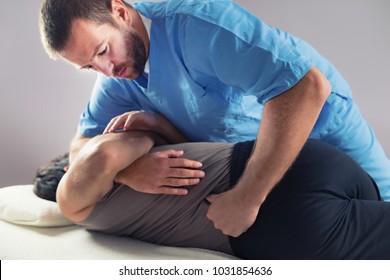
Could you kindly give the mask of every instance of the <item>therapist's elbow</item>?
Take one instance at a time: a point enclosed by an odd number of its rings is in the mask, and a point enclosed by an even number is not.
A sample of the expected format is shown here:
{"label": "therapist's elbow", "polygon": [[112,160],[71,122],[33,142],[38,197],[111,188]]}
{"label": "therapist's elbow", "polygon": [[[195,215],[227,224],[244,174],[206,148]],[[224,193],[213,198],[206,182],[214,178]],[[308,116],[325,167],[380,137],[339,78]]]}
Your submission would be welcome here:
{"label": "therapist's elbow", "polygon": [[306,88],[305,93],[307,98],[311,99],[311,102],[318,105],[318,106],[322,107],[325,102],[330,95],[332,90],[330,82],[328,80],[317,68],[313,67],[309,71],[304,77],[305,81],[303,81]]}

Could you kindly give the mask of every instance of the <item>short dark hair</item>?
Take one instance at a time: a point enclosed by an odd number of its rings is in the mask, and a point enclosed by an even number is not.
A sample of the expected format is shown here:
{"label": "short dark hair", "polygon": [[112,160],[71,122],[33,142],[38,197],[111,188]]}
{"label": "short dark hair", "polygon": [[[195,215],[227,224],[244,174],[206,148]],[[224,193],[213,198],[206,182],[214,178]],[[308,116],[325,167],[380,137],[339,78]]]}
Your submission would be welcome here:
{"label": "short dark hair", "polygon": [[65,167],[68,166],[69,162],[68,158],[69,154],[68,153],[61,155],[52,160],[48,163],[38,168],[36,175],[33,182],[34,186],[33,190],[36,195],[41,198],[52,201],[56,202],[56,193],[58,185],[61,179],[65,173]]}
{"label": "short dark hair", "polygon": [[[84,19],[93,21],[100,24],[108,23],[114,25],[115,23],[111,13],[111,0],[44,0],[41,7],[40,17],[39,21],[41,37],[42,42],[47,52],[51,58],[56,59],[65,48],[70,36],[73,21],[76,19]],[[130,6],[126,3],[127,6]]]}

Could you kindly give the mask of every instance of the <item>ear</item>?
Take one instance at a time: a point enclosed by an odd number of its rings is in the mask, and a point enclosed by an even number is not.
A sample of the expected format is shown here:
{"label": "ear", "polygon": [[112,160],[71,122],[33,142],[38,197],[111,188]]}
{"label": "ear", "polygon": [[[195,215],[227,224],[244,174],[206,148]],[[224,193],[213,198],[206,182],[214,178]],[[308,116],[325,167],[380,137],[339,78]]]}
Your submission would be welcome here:
{"label": "ear", "polygon": [[123,2],[122,0],[111,0],[111,13],[115,21],[119,24],[131,21],[130,15],[127,7]]}

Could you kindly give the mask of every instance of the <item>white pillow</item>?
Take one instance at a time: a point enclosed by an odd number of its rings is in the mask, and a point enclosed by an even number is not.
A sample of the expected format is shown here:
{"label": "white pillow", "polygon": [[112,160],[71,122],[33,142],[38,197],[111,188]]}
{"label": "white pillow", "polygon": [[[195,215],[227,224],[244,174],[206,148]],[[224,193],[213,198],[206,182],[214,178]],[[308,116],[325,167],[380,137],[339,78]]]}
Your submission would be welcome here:
{"label": "white pillow", "polygon": [[25,225],[41,227],[51,227],[66,226],[74,224],[74,223],[64,217],[61,212],[57,203],[40,198],[33,193],[33,185],[16,185],[14,186],[0,188],[0,218],[11,223]]}

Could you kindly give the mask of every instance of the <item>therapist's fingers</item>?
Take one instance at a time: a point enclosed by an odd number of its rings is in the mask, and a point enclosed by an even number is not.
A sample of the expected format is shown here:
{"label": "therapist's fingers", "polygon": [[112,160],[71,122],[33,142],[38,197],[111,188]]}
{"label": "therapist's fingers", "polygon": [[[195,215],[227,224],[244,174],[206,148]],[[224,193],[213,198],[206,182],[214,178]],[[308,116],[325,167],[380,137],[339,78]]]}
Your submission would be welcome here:
{"label": "therapist's fingers", "polygon": [[[205,177],[205,172],[201,170],[198,170],[186,168],[170,168],[167,172],[167,178],[189,179],[200,179]],[[180,184],[176,184],[174,185],[178,185]]]}
{"label": "therapist's fingers", "polygon": [[133,112],[127,112],[113,118],[110,121],[106,127],[103,133],[104,134],[111,133],[117,131],[118,129],[122,129],[126,130],[126,128],[130,128],[132,121],[134,118],[133,116],[139,112],[137,111]]}
{"label": "therapist's fingers", "polygon": [[164,182],[165,182],[165,185],[163,186],[176,187],[193,186],[199,184],[200,180],[199,178],[166,178]]}
{"label": "therapist's fingers", "polygon": [[106,127],[103,133],[104,134],[110,133],[113,132],[119,128],[120,124],[120,122],[125,122],[122,119],[126,117],[122,115],[120,116],[118,116],[112,119],[111,120]]}
{"label": "therapist's fingers", "polygon": [[103,134],[105,134],[110,133],[107,131],[109,131],[113,123],[115,118],[113,120],[112,118],[105,128],[103,132]]}
{"label": "therapist's fingers", "polygon": [[124,129],[125,122],[127,121],[128,117],[128,116],[124,114],[124,115],[119,116],[115,118],[113,122],[112,122],[108,131],[110,133],[117,131],[119,129]]}
{"label": "therapist's fingers", "polygon": [[167,159],[171,168],[189,168],[198,169],[202,167],[203,166],[201,162],[185,158],[170,158],[168,159]]}
{"label": "therapist's fingers", "polygon": [[166,186],[162,186],[159,188],[159,192],[160,194],[175,195],[186,195],[188,194],[188,190],[184,188],[178,188]]}
{"label": "therapist's fingers", "polygon": [[171,168],[189,168],[198,169],[202,167],[203,166],[201,162],[200,162],[182,157],[184,155],[184,151],[180,150],[175,150],[171,149],[169,150],[162,151],[158,152],[155,152],[155,155],[165,161],[167,161],[163,163],[165,164]]}

